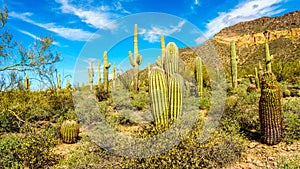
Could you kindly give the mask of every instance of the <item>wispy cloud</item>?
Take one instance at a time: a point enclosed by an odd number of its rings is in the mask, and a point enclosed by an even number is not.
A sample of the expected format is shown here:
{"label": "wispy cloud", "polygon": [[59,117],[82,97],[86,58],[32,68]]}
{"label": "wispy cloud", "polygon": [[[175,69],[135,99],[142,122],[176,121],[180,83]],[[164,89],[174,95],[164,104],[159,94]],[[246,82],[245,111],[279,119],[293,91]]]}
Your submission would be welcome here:
{"label": "wispy cloud", "polygon": [[[41,38],[29,32],[19,29],[19,33],[20,32],[31,37],[36,40],[41,40]],[[52,44],[58,46],[60,46],[59,42],[53,41]]]}
{"label": "wispy cloud", "polygon": [[185,21],[181,21],[175,26],[165,27],[153,26],[148,30],[144,28],[141,28],[139,34],[141,34],[143,37],[143,39],[149,41],[150,43],[159,42],[160,38],[161,35],[168,36],[176,32],[180,32],[182,27],[185,23]]}
{"label": "wispy cloud", "polygon": [[88,41],[89,39],[93,34],[93,33],[80,29],[68,28],[61,26],[59,26],[54,23],[39,23],[29,18],[34,14],[28,12],[24,13],[22,13],[10,12],[10,16],[21,20],[40,27],[45,29],[51,32],[53,32],[59,35],[60,36],[70,40],[81,41]]}
{"label": "wispy cloud", "polygon": [[71,4],[68,0],[56,0],[57,3],[61,4],[61,9],[63,13],[71,14],[76,16],[81,19],[81,21],[94,28],[103,29],[109,29],[109,30],[117,28],[117,23],[113,22],[112,21],[121,15],[117,14],[118,13],[128,14],[130,12],[124,9],[122,5],[119,1],[113,3],[109,5],[102,5],[98,7],[91,7],[85,8]]}
{"label": "wispy cloud", "polygon": [[[220,12],[218,16],[207,23],[206,27],[207,31],[205,32],[205,36],[209,38],[220,31],[222,29],[229,26],[239,23],[239,22],[252,20],[263,16],[272,16],[272,15],[280,13],[284,11],[284,9],[280,9],[279,3],[286,1],[284,0],[246,0],[227,12]],[[199,43],[200,42],[202,41],[198,39]]]}

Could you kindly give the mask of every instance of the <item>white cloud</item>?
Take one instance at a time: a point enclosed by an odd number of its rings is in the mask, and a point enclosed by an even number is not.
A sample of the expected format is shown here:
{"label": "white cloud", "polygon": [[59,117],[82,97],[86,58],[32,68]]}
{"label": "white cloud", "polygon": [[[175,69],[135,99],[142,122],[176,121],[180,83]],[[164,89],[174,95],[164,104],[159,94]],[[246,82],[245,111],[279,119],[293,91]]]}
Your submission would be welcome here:
{"label": "white cloud", "polygon": [[220,30],[224,28],[238,23],[243,21],[247,21],[251,20],[256,19],[263,16],[271,16],[275,14],[277,14],[285,10],[283,9],[279,9],[279,5],[277,5],[281,2],[283,2],[286,0],[246,0],[227,12],[220,12],[218,17],[217,17],[208,22],[206,26],[207,32],[206,30],[205,35],[208,39],[209,38],[220,31]]}
{"label": "white cloud", "polygon": [[117,23],[111,21],[120,16],[119,15],[115,13],[118,12],[126,14],[131,13],[126,10],[125,10],[120,2],[115,2],[111,5],[110,6],[104,5],[100,5],[102,6],[95,8],[97,7],[86,9],[73,5],[67,0],[56,0],[56,2],[61,4],[61,9],[63,13],[71,14],[76,16],[81,19],[81,21],[95,28],[102,29],[107,29],[112,30],[118,28]]}
{"label": "white cloud", "polygon": [[55,23],[39,23],[29,18],[31,15],[32,17],[32,13],[22,13],[10,12],[10,16],[14,18],[16,18],[37,26],[38,26],[47,30],[55,33],[62,37],[63,37],[70,40],[81,41],[88,41],[89,39],[93,34],[93,33],[80,29],[68,28],[56,25]]}
{"label": "white cloud", "polygon": [[[20,32],[31,37],[36,40],[41,40],[41,38],[29,32],[23,30],[19,30],[19,32]],[[53,41],[52,44],[58,46],[60,46],[59,42]]]}
{"label": "white cloud", "polygon": [[152,26],[151,29],[148,30],[144,28],[141,28],[139,34],[143,35],[144,38],[142,39],[149,41],[150,43],[159,42],[160,38],[161,35],[168,36],[176,32],[180,32],[182,27],[185,23],[185,21],[181,21],[175,26],[170,26],[170,28],[164,27]]}

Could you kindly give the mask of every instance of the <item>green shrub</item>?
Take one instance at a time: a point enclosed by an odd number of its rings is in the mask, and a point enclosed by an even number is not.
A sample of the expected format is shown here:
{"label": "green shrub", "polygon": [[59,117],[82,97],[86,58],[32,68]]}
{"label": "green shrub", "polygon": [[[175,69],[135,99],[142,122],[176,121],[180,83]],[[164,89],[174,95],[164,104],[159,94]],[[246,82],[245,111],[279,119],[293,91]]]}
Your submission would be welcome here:
{"label": "green shrub", "polygon": [[46,129],[38,130],[34,128],[30,128],[26,133],[17,135],[15,134],[11,134],[5,135],[0,137],[0,148],[1,152],[0,157],[0,166],[9,167],[7,168],[19,167],[40,168],[53,165],[59,157],[53,154],[51,150],[58,142],[58,140],[55,136],[54,130],[50,128]]}
{"label": "green shrub", "polygon": [[144,92],[137,92],[139,93],[135,93],[133,94],[133,98],[131,100],[131,105],[139,110],[141,110],[148,107],[145,106],[148,106],[149,108],[149,100],[148,93]]}

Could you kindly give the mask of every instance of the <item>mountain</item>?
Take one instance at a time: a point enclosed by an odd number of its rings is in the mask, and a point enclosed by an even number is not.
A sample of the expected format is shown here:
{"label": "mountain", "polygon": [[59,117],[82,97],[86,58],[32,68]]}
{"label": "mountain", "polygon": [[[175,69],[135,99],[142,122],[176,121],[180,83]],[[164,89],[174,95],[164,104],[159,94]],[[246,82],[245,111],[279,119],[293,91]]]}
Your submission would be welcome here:
{"label": "mountain", "polygon": [[[300,83],[300,10],[277,17],[264,17],[250,21],[240,23],[223,29],[212,38],[207,41],[202,45],[192,49],[200,51],[201,55],[208,55],[204,57],[214,57],[207,54],[212,52],[211,48],[208,51],[208,46],[212,46],[218,55],[228,76],[230,71],[230,43],[233,39],[236,43],[236,47],[238,58],[238,75],[240,79],[246,75],[254,74],[254,67],[258,67],[259,61],[263,65],[265,57],[265,43],[269,43],[270,54],[273,55],[272,66],[272,70],[277,77],[278,81],[286,81],[290,83]],[[180,49],[181,58],[187,63],[191,64],[195,57],[191,48]]]}

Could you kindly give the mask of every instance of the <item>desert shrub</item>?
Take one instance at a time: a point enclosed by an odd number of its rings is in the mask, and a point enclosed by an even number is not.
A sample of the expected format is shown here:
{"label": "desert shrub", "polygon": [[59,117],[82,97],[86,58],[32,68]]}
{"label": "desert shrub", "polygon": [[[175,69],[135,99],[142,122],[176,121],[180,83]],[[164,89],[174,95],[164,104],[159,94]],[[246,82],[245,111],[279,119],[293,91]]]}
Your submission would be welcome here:
{"label": "desert shrub", "polygon": [[20,128],[24,123],[20,122],[20,119],[33,123],[40,121],[54,121],[63,115],[70,110],[74,110],[74,108],[71,91],[67,90],[62,90],[58,92],[49,91],[35,92],[13,91],[4,92],[0,94],[0,132],[18,132]]}
{"label": "desert shrub", "polygon": [[286,81],[290,83],[297,84],[300,82],[300,66],[299,61],[287,61],[289,62],[284,61],[280,61],[278,62],[274,62],[272,65],[272,71],[276,76],[278,81]]}
{"label": "desert shrub", "polygon": [[63,158],[63,159],[59,161],[59,163],[52,167],[55,168],[65,168],[65,166],[68,166],[68,168],[87,168],[91,169],[106,168],[121,168],[119,162],[120,160],[118,156],[116,156],[101,148],[90,140],[87,136],[83,136],[81,140],[78,142],[79,146],[72,150],[68,153],[67,158]]}
{"label": "desert shrub", "polygon": [[145,106],[149,105],[149,100],[148,93],[144,92],[140,92],[132,94],[131,105],[139,110],[141,110],[148,107]]}
{"label": "desert shrub", "polygon": [[237,121],[240,126],[241,130],[259,130],[258,109],[259,93],[255,92],[251,92],[253,93],[235,95],[228,97],[227,97],[226,101],[225,110],[222,118],[225,120],[225,119],[235,121]]}
{"label": "desert shrub", "polygon": [[299,99],[292,98],[286,100],[283,105],[283,119],[284,117],[283,125],[283,129],[284,141],[288,143],[292,143],[298,140],[300,140],[300,106]]}
{"label": "desert shrub", "polygon": [[[171,149],[159,155],[146,158],[134,159],[126,157],[122,157],[122,168],[213,168],[222,167],[226,166],[240,158],[241,154],[244,150],[244,141],[243,137],[236,132],[227,132],[220,128],[211,134],[207,140],[199,140],[199,136],[201,135],[202,122],[198,121],[193,130],[177,145]],[[150,132],[149,134],[154,134]]]}
{"label": "desert shrub", "polygon": [[102,84],[98,85],[95,87],[95,94],[99,102],[106,100],[109,98],[109,93],[104,90],[104,85]]}
{"label": "desert shrub", "polygon": [[34,128],[29,128],[31,129],[26,129],[26,133],[18,134],[19,135],[13,134],[4,135],[0,137],[0,148],[1,152],[0,157],[0,166],[9,167],[7,168],[19,167],[40,168],[52,165],[56,162],[58,156],[56,156],[51,152],[51,148],[52,148],[58,143],[58,139],[55,136],[54,130],[50,128],[48,129],[40,129],[38,130]]}

